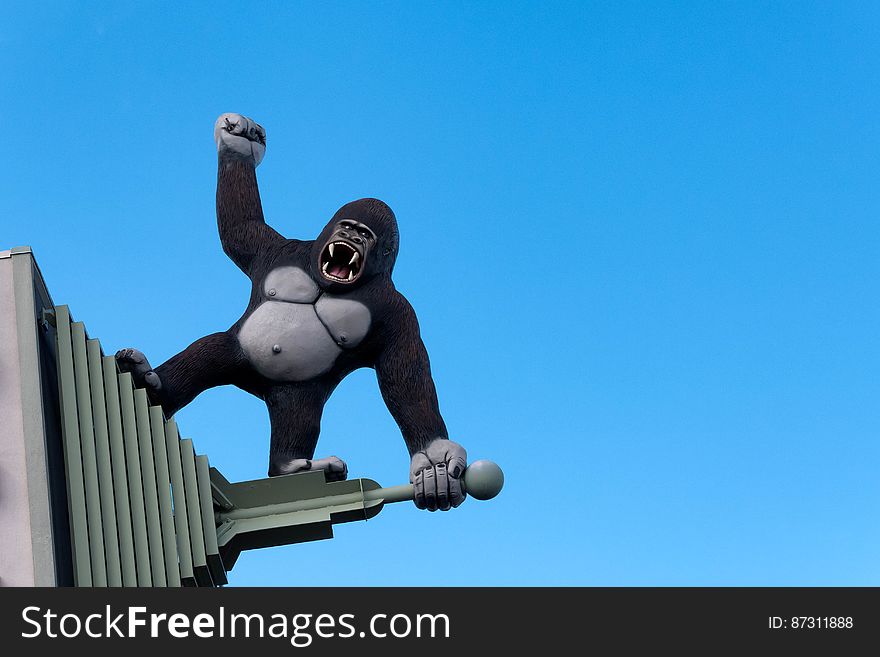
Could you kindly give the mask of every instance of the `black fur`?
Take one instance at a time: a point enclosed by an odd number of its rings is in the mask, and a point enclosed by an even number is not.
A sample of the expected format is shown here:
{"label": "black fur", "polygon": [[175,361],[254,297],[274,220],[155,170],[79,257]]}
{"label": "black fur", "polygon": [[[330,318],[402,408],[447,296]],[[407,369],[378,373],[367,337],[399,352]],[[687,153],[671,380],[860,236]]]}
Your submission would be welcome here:
{"label": "black fur", "polygon": [[[400,428],[411,456],[426,447],[434,438],[448,436],[440,413],[428,357],[421,339],[415,313],[405,298],[395,289],[391,276],[398,249],[397,220],[388,205],[376,199],[360,199],[340,208],[316,240],[286,239],[265,223],[253,162],[220,154],[217,191],[217,213],[219,233],[224,251],[252,280],[252,291],[246,313],[227,331],[206,336],[155,369],[162,387],[149,393],[169,417],[200,393],[213,386],[233,384],[265,400],[271,420],[270,475],[279,474],[290,459],[313,459],[324,405],[342,378],[361,367],[375,368],[382,396]],[[323,291],[360,301],[369,308],[372,319],[369,333],[356,348],[343,350],[330,371],[306,382],[282,383],[266,379],[252,368],[236,337],[246,318],[262,303],[262,284],[269,271],[284,265],[298,266],[308,273]],[[348,218],[370,227],[378,239],[366,258],[361,276],[352,284],[333,283],[320,275],[319,255],[338,222]]]}

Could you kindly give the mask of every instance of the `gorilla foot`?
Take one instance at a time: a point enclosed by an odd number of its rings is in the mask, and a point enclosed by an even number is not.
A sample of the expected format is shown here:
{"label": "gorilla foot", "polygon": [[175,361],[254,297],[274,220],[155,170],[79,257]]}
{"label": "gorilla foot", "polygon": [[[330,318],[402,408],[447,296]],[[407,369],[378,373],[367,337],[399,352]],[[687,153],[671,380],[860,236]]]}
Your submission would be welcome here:
{"label": "gorilla foot", "polygon": [[144,388],[151,392],[159,392],[162,387],[161,381],[158,376],[153,370],[143,353],[136,349],[130,348],[119,350],[115,355],[118,366],[121,372],[127,372],[131,373],[136,386]]}
{"label": "gorilla foot", "polygon": [[348,478],[347,464],[336,456],[331,456],[323,459],[281,459],[274,461],[269,471],[269,477],[274,476],[319,470],[324,470],[327,481],[342,481]]}

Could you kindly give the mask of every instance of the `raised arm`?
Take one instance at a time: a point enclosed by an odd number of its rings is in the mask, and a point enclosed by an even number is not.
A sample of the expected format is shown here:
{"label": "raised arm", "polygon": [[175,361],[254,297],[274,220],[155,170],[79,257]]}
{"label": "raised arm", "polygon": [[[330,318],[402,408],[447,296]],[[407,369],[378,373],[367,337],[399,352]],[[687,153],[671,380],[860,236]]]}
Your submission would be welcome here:
{"label": "raised arm", "polygon": [[216,203],[219,234],[224,251],[240,269],[249,275],[252,262],[261,249],[274,241],[280,241],[284,238],[265,223],[260,199],[255,170],[263,158],[266,140],[263,128],[255,122],[239,114],[227,113],[220,116],[215,123],[214,136],[218,151],[218,177]]}
{"label": "raised arm", "polygon": [[447,510],[460,504],[465,497],[460,478],[464,471],[467,461],[464,448],[448,439],[447,429],[441,416],[427,352],[421,339],[417,319],[410,305],[401,296],[401,309],[395,315],[390,326],[386,326],[382,349],[376,363],[376,371],[381,393],[390,412],[400,428],[411,457],[410,480],[414,484],[416,505],[420,508]]}

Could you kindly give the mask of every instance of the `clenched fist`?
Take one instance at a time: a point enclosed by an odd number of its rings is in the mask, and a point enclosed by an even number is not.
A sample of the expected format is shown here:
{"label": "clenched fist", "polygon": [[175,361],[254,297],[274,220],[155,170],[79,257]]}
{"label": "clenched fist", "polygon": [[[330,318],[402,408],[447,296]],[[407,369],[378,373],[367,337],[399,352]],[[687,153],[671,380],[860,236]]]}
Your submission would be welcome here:
{"label": "clenched fist", "polygon": [[411,461],[410,480],[414,487],[414,500],[417,507],[431,511],[440,510],[445,511],[458,506],[464,501],[466,494],[462,486],[462,476],[467,466],[467,457],[465,449],[460,445],[447,439],[437,438],[424,449],[413,456]]}
{"label": "clenched fist", "polygon": [[237,113],[224,113],[216,120],[214,128],[214,138],[220,155],[253,161],[254,166],[258,166],[262,160],[266,150],[266,134],[264,128],[252,120]]}

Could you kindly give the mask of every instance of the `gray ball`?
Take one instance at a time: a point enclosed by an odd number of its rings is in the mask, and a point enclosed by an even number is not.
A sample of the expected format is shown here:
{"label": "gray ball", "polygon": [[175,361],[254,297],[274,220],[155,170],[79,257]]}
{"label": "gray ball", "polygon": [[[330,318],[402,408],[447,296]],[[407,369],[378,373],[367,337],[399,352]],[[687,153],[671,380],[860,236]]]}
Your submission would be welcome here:
{"label": "gray ball", "polygon": [[467,494],[479,500],[488,500],[494,498],[502,489],[504,482],[504,476],[500,467],[494,462],[487,460],[478,460],[468,466],[464,474],[464,483]]}

